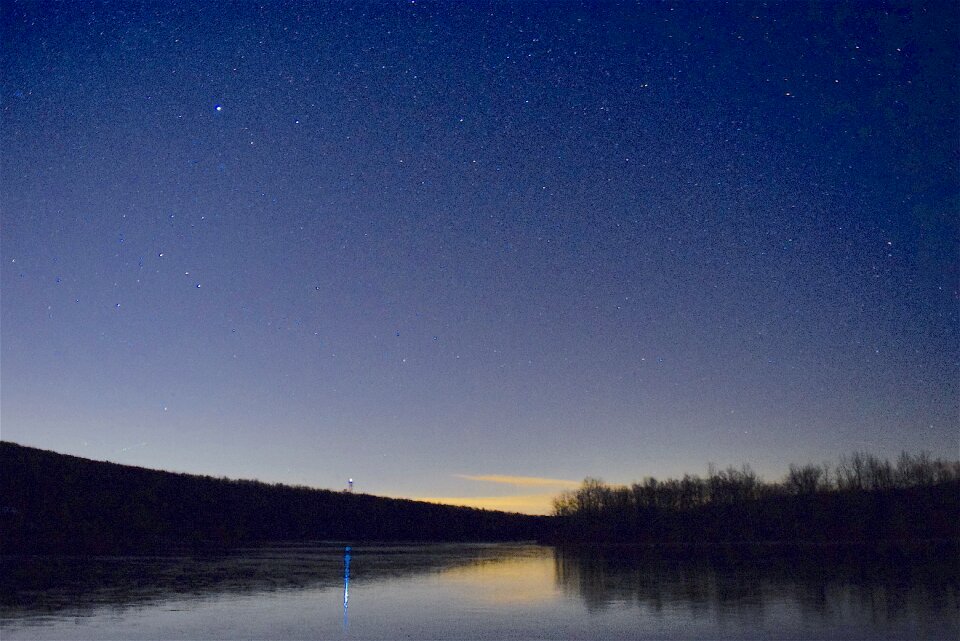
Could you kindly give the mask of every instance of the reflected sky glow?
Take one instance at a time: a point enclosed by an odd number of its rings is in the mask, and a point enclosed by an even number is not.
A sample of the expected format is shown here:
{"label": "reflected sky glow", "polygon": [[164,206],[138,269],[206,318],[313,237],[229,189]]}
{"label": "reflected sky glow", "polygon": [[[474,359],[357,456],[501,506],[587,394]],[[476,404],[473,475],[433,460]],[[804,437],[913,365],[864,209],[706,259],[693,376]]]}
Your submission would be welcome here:
{"label": "reflected sky glow", "polygon": [[524,558],[502,558],[449,569],[442,572],[439,579],[446,588],[455,590],[468,589],[472,598],[480,602],[508,606],[528,606],[536,604],[545,604],[557,599],[558,592],[555,563],[553,555],[529,555]]}
{"label": "reflected sky glow", "polygon": [[[668,559],[642,550],[576,554],[539,546],[441,545],[434,546],[340,547],[253,549],[223,558],[175,559],[73,559],[71,577],[48,574],[44,580],[94,582],[72,599],[60,589],[32,591],[3,604],[0,617],[4,639],[220,639],[295,638],[418,639],[511,638],[534,639],[671,639],[762,638],[799,639],[956,638],[960,627],[960,609],[951,568],[934,557],[869,559],[869,554],[836,559],[834,549],[779,558],[768,551],[742,549],[743,558],[712,558],[707,550]],[[153,563],[155,572],[146,576],[141,570]]]}

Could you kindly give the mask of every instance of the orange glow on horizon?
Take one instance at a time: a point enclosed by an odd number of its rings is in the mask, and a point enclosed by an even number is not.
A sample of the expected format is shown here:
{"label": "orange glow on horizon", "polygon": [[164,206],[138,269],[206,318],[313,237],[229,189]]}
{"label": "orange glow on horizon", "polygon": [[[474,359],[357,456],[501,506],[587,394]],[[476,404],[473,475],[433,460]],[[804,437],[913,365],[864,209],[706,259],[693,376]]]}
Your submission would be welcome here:
{"label": "orange glow on horizon", "polygon": [[483,497],[409,497],[415,500],[440,504],[519,513],[535,515],[546,515],[552,513],[553,503],[556,493],[545,493],[541,494],[535,494]]}

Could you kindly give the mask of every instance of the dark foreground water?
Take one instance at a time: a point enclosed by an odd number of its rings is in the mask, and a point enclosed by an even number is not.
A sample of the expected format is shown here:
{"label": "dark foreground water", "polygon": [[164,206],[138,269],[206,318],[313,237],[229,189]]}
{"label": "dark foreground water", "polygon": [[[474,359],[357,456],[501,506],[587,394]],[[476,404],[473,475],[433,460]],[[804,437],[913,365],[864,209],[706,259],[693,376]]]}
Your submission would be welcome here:
{"label": "dark foreground water", "polygon": [[575,552],[534,545],[339,546],[319,544],[270,546],[207,557],[3,558],[0,577],[0,636],[4,639],[340,639],[960,639],[960,592],[956,548],[877,554],[849,548],[786,548],[755,546],[727,549],[673,549],[625,548]]}

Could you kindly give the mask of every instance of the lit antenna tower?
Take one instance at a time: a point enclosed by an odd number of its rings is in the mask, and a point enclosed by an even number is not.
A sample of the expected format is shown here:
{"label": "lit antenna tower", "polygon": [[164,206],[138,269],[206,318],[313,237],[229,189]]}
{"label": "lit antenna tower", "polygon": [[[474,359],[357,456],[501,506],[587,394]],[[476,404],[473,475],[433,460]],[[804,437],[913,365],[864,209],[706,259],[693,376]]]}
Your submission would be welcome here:
{"label": "lit antenna tower", "polygon": [[353,484],[354,482],[352,478],[348,478],[348,488],[347,492],[352,493],[353,489]]}

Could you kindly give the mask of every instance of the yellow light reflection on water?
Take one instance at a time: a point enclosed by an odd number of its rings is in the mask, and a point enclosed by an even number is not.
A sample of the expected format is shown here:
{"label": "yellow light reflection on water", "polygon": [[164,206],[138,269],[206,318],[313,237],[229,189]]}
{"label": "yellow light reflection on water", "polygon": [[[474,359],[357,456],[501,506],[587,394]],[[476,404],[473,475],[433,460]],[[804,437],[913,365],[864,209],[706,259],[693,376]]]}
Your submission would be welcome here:
{"label": "yellow light reflection on water", "polygon": [[513,604],[528,606],[534,604],[555,601],[559,593],[555,580],[556,568],[553,555],[543,550],[525,556],[483,560],[469,565],[446,569],[439,574],[438,581],[447,589],[469,594],[476,601],[500,606]]}

